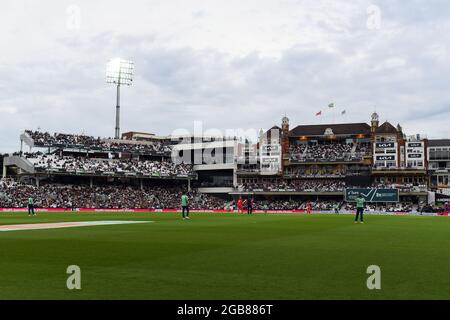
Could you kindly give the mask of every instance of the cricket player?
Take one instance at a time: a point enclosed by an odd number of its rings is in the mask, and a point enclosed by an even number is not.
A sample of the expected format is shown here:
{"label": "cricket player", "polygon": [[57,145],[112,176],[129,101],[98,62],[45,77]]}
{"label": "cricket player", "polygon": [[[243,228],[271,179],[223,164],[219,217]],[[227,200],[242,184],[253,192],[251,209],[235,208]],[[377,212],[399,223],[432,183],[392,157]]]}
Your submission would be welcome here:
{"label": "cricket player", "polygon": [[365,200],[361,193],[360,193],[356,199],[356,215],[354,224],[358,222],[358,215],[360,218],[360,223],[364,223],[363,220],[363,213],[365,205]]}
{"label": "cricket player", "polygon": [[181,195],[181,200],[182,212],[183,220],[188,219],[189,219],[189,200],[187,195],[185,194],[187,193],[183,193],[182,197]]}
{"label": "cricket player", "polygon": [[254,199],[252,198],[248,198],[247,203],[247,214],[251,214],[253,213]]}
{"label": "cricket player", "polygon": [[312,204],[309,202],[308,201],[306,208],[306,210],[307,214],[311,214],[312,208]]}
{"label": "cricket player", "polygon": [[32,196],[30,195],[28,199],[28,214],[29,216],[32,215],[34,216],[35,215],[34,206],[34,202]]}
{"label": "cricket player", "polygon": [[237,202],[238,213],[242,213],[243,209],[243,202],[242,197],[239,197],[238,201]]}
{"label": "cricket player", "polygon": [[339,214],[339,204],[337,203],[333,206],[334,212],[335,214]]}

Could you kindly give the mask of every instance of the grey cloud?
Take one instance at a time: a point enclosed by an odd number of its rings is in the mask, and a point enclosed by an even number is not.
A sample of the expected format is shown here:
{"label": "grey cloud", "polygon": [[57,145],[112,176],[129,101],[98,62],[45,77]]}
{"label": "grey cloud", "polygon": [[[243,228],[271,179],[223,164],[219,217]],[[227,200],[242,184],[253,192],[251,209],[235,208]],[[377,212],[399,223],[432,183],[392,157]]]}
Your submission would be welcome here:
{"label": "grey cloud", "polygon": [[[200,50],[189,46],[176,47],[167,46],[156,33],[116,33],[108,31],[95,32],[91,35],[76,35],[55,37],[49,50],[50,55],[38,55],[27,60],[1,65],[1,72],[12,76],[0,79],[0,151],[13,151],[17,148],[19,132],[27,128],[78,133],[82,131],[97,136],[112,136],[114,127],[114,88],[105,83],[104,66],[109,58],[119,56],[134,60],[137,67],[134,86],[122,89],[122,130],[135,130],[166,134],[177,128],[192,128],[193,120],[203,120],[206,128],[267,128],[279,122],[284,113],[291,117],[291,125],[320,122],[314,115],[319,110],[325,110],[324,122],[331,121],[331,115],[325,106],[334,101],[339,110],[346,109],[347,117],[336,116],[336,121],[368,121],[375,106],[382,119],[402,124],[409,134],[426,131],[430,136],[450,137],[450,130],[442,127],[442,116],[448,117],[450,102],[448,75],[450,71],[449,57],[450,45],[447,40],[449,27],[444,17],[450,6],[443,1],[432,4],[416,1],[407,5],[412,9],[404,10],[403,1],[378,1],[385,20],[380,30],[368,30],[365,25],[367,1],[360,1],[341,28],[326,22],[313,22],[314,11],[311,11],[311,21],[329,37],[329,49],[320,45],[300,43],[282,51],[278,58],[264,56],[257,50],[242,56],[234,56],[214,48]],[[17,108],[16,114],[2,111],[2,107]]]}

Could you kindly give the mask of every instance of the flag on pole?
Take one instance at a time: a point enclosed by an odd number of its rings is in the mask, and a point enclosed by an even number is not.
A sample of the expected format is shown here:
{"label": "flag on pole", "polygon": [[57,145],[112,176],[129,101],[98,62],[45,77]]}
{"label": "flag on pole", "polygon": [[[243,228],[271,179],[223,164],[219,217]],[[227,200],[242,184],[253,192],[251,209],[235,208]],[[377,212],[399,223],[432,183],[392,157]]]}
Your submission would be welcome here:
{"label": "flag on pole", "polygon": [[320,111],[315,114],[317,116],[321,116],[322,115],[322,111]]}
{"label": "flag on pole", "polygon": [[345,115],[346,114],[346,110],[342,110],[344,111],[341,111],[341,115]]}
{"label": "flag on pole", "polygon": [[334,108],[334,103],[331,103],[327,106],[330,108]]}

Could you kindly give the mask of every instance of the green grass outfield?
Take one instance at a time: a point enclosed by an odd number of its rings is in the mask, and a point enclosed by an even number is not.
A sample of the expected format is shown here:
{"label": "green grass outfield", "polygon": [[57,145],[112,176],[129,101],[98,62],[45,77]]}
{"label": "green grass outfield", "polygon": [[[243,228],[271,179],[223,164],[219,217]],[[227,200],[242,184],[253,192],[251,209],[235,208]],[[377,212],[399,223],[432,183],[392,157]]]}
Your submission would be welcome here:
{"label": "green grass outfield", "polygon": [[[29,217],[24,213],[0,214],[0,225],[25,223],[102,220],[151,220],[155,223],[128,225],[97,226],[61,229],[0,232],[0,299],[450,299],[450,217],[376,216],[367,215],[365,224],[354,224],[350,215],[283,215],[260,214],[251,216],[230,214],[192,214],[190,221],[182,221],[179,215],[163,213],[43,213],[35,217]],[[381,266],[382,290],[368,290],[366,286],[366,268],[373,264]],[[81,291],[66,289],[67,265],[80,265],[82,274]]]}

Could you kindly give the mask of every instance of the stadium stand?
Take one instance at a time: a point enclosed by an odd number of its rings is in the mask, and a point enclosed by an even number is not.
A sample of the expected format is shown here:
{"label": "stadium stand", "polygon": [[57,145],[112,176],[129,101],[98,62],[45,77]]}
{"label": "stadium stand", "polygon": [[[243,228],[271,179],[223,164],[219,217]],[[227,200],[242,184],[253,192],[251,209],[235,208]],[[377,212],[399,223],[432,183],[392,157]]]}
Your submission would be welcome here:
{"label": "stadium stand", "polygon": [[332,144],[311,144],[313,145],[304,144],[290,147],[290,160],[309,162],[324,162],[347,161],[361,161],[363,157],[369,155],[369,147],[365,145],[355,144],[334,143]]}
{"label": "stadium stand", "polygon": [[[90,187],[85,185],[72,185],[46,184],[38,187],[30,185],[21,184],[9,179],[2,179],[0,182],[0,207],[7,208],[21,208],[31,194],[34,197],[36,206],[44,208],[126,208],[155,209],[178,208],[181,195],[186,188],[181,186],[172,186],[168,185],[139,188],[125,185],[115,185]],[[206,194],[200,194],[195,191],[189,193],[192,209],[222,209],[226,206],[224,201]]]}
{"label": "stadium stand", "polygon": [[339,192],[345,190],[345,182],[336,180],[305,180],[301,181],[291,181],[280,183],[255,183],[241,184],[236,188],[240,191],[250,192],[258,190],[267,191],[285,190],[313,192]]}
{"label": "stadium stand", "polygon": [[[396,212],[415,212],[424,209],[430,188],[428,184],[426,150],[428,141],[419,137],[406,138],[400,125],[396,127],[386,122],[379,126],[378,114],[374,113],[370,125],[363,123],[312,125],[300,125],[289,131],[289,119],[283,118],[281,127],[275,125],[255,143],[232,138],[218,137],[164,137],[151,134],[138,133],[146,139],[116,139],[96,137],[82,134],[50,133],[39,130],[26,130],[21,136],[21,150],[5,158],[3,170],[8,178],[0,181],[0,208],[18,208],[26,206],[26,195],[34,194],[37,206],[55,208],[115,208],[170,209],[180,207],[179,198],[182,192],[188,190],[193,209],[206,210],[216,210],[236,208],[236,200],[240,196],[246,199],[250,196],[255,198],[255,210],[304,210],[307,206],[316,211],[354,210],[353,203],[345,203],[344,195],[347,188],[364,188],[395,189],[399,191],[400,203],[371,203],[367,205],[367,211]],[[199,141],[208,142],[213,141],[221,148],[220,140],[228,143],[222,150],[227,161],[222,164],[201,162],[195,165],[172,160],[172,152],[189,155],[199,151],[203,154],[206,149]],[[442,178],[442,155],[438,154],[433,164],[436,186],[442,188],[448,178]],[[435,148],[441,148],[442,142],[434,141],[429,144]],[[29,145],[29,152],[23,152],[22,144]]]}
{"label": "stadium stand", "polygon": [[35,147],[52,147],[67,148],[89,150],[120,152],[143,154],[162,154],[160,153],[170,154],[172,148],[170,142],[158,142],[148,143],[144,142],[136,143],[131,143],[128,141],[123,140],[120,142],[111,141],[111,139],[101,139],[100,137],[96,138],[92,136],[70,134],[54,133],[52,136],[50,133],[37,131],[26,130],[25,132],[33,141]]}
{"label": "stadium stand", "polygon": [[[124,185],[98,186],[91,188],[85,185],[69,185],[47,184],[39,187],[17,183],[12,179],[0,179],[0,207],[7,208],[21,208],[29,196],[33,195],[37,207],[50,208],[110,208],[125,209],[129,208],[140,209],[157,209],[178,208],[181,195],[185,188],[181,186],[165,186],[138,188]],[[340,210],[354,211],[354,205],[338,201],[275,200],[256,200],[255,205],[255,210],[305,210],[309,203],[314,211],[333,211],[336,207]],[[233,201],[226,200],[206,194],[201,194],[193,190],[189,195],[192,209],[222,210],[228,208]],[[421,206],[411,203],[401,203],[388,205],[367,205],[367,211],[396,212],[405,212],[418,211]]]}
{"label": "stadium stand", "polygon": [[32,154],[27,153],[23,156],[32,163],[37,171],[76,173],[93,173],[114,175],[118,173],[128,174],[143,175],[172,176],[189,175],[193,173],[192,169],[192,165],[182,164],[174,164],[168,161],[147,161],[149,160],[140,161],[131,159],[127,160],[95,159],[82,157],[64,156],[53,154],[32,153]]}

